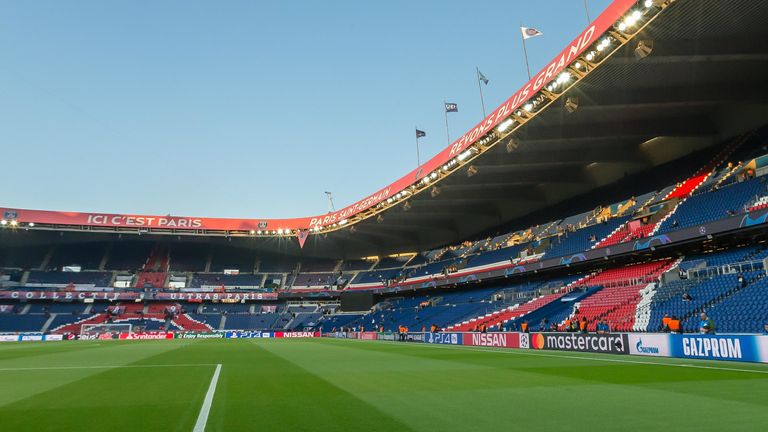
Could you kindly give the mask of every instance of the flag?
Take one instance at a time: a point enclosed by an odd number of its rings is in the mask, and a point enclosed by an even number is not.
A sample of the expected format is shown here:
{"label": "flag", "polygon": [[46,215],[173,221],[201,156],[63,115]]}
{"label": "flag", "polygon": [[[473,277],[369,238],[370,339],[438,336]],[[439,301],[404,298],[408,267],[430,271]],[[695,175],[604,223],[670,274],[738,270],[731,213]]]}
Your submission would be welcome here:
{"label": "flag", "polygon": [[530,28],[521,26],[520,28],[522,35],[523,39],[527,39],[542,35],[544,34],[540,31],[534,28]]}
{"label": "flag", "polygon": [[486,85],[488,85],[489,81],[489,79],[483,75],[481,71],[477,70],[478,74],[478,79],[484,83]]}
{"label": "flag", "polygon": [[416,129],[416,137],[417,139],[426,136],[426,132],[422,131],[423,130]]}
{"label": "flag", "polygon": [[301,249],[303,249],[306,240],[308,236],[309,230],[305,229],[304,230],[300,229],[298,230],[297,231],[297,236],[299,244]]}
{"label": "flag", "polygon": [[447,103],[446,101],[445,106],[445,111],[448,112],[458,112],[458,109],[457,104],[453,103]]}

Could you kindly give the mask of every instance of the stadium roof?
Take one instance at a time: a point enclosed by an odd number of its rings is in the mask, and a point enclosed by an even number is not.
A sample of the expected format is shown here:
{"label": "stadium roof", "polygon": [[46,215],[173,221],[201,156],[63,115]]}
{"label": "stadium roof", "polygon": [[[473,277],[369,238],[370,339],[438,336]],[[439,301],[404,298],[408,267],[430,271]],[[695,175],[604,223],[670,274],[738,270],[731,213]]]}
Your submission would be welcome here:
{"label": "stadium roof", "polygon": [[768,3],[750,0],[705,0],[649,1],[615,0],[564,52],[475,128],[428,162],[389,186],[344,209],[328,215],[279,221],[154,217],[154,224],[125,224],[128,216],[118,215],[122,224],[112,224],[113,216],[3,209],[5,216],[17,217],[21,223],[35,221],[38,228],[95,230],[197,234],[252,237],[246,240],[271,251],[279,241],[283,252],[300,252],[294,236],[310,228],[303,255],[356,257],[427,249],[459,240],[583,194],[690,154],[765,123],[768,112],[768,85],[763,77],[768,65]]}

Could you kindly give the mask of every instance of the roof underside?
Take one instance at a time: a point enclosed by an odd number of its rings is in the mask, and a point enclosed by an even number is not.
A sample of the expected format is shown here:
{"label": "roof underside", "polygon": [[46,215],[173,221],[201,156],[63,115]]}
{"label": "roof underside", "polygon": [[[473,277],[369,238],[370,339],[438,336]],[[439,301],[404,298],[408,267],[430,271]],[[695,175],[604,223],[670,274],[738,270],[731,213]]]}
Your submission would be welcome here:
{"label": "roof underside", "polygon": [[[324,255],[342,250],[349,256],[422,250],[454,242],[614,182],[628,175],[636,174],[710,146],[765,123],[768,116],[768,80],[764,79],[768,61],[768,2],[752,1],[686,0],[673,5],[611,58],[571,89],[566,96],[579,98],[578,110],[570,114],[563,106],[564,96],[514,133],[518,146],[511,154],[502,144],[473,161],[478,173],[468,178],[465,169],[443,180],[436,198],[425,192],[411,199],[411,208],[406,210],[401,206],[385,211],[381,223],[372,218],[358,224],[355,231],[344,230],[310,239],[304,251]],[[637,59],[633,52],[639,40],[653,40],[653,51],[647,58]]]}

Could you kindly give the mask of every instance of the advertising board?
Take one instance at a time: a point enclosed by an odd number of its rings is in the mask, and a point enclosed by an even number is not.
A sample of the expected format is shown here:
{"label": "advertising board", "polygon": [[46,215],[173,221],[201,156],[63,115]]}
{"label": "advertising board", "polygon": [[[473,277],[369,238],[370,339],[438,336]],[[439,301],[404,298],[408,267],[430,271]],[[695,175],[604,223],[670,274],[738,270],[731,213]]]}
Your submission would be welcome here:
{"label": "advertising board", "polygon": [[585,352],[619,354],[629,354],[627,334],[592,334],[570,333],[535,333],[531,335],[531,344],[534,349],[555,350]]}
{"label": "advertising board", "polygon": [[491,347],[510,348],[520,348],[520,333],[497,333],[463,333],[462,336],[463,345]]}

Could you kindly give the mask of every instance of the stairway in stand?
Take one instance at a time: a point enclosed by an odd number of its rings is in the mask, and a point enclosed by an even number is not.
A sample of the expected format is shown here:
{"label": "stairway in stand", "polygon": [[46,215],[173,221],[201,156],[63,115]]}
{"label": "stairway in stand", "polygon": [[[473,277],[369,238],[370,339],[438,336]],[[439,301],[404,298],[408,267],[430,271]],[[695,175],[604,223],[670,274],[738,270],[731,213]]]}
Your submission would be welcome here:
{"label": "stairway in stand", "polygon": [[141,270],[137,276],[135,287],[140,288],[150,287],[157,288],[164,288],[167,279],[170,262],[168,249],[160,245],[156,245]]}

